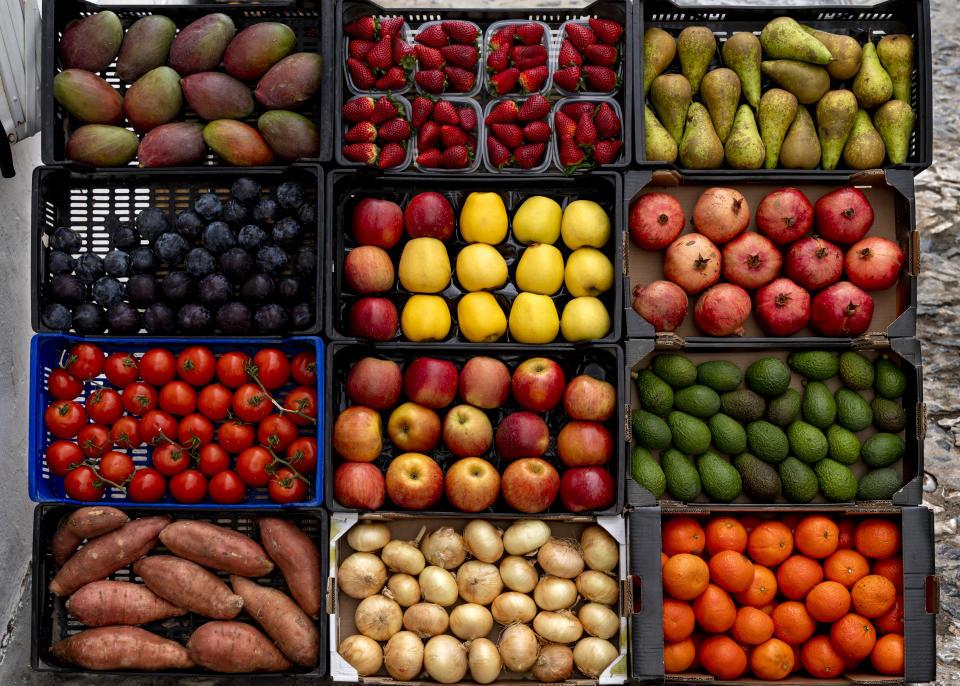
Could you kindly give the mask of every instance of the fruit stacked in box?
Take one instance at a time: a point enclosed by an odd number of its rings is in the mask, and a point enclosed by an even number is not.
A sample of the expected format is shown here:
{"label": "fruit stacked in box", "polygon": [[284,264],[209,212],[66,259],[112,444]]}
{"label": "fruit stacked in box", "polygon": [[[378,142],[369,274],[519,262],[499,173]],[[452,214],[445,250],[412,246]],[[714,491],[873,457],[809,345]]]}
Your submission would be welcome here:
{"label": "fruit stacked in box", "polygon": [[[124,13],[124,20],[110,10],[82,17],[66,26],[59,38],[59,71],[52,81],[53,96],[69,117],[70,132],[63,151],[66,159],[97,167],[122,166],[136,160],[144,167],[196,165],[206,160],[209,148],[223,163],[241,166],[264,165],[318,156],[321,137],[309,108],[321,85],[321,56],[313,51],[299,51],[304,41],[292,27],[281,21],[248,22],[245,16],[239,29],[230,15],[212,12],[180,25],[162,14]],[[296,29],[305,31],[298,20]]]}
{"label": "fruit stacked in box", "polygon": [[904,577],[900,526],[893,518],[795,514],[769,518],[749,515],[698,517],[672,516],[663,518],[662,545],[664,668],[667,675],[704,671],[722,681],[749,677],[775,682],[805,671],[799,678],[841,679],[844,673],[856,671],[859,679],[904,675]]}
{"label": "fruit stacked in box", "polygon": [[319,436],[317,389],[322,363],[318,366],[315,347],[304,339],[295,339],[282,350],[272,347],[165,343],[155,346],[104,342],[106,351],[97,344],[52,336],[34,339],[39,378],[33,379],[34,424],[30,438],[36,461],[30,465],[33,488],[42,487],[44,499],[127,502],[236,505],[241,503],[278,504],[318,500]]}

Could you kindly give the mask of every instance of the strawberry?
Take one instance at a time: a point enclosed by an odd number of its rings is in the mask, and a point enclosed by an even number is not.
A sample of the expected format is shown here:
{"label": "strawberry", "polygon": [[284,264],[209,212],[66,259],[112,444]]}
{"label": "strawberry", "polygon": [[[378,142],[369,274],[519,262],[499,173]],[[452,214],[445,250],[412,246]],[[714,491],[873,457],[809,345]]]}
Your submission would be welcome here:
{"label": "strawberry", "polygon": [[451,147],[457,145],[465,145],[468,139],[467,133],[458,126],[452,125],[444,125],[440,127],[440,139],[444,147]]}
{"label": "strawberry", "polygon": [[509,46],[504,45],[498,48],[489,54],[486,63],[487,69],[489,73],[501,72],[509,66]]}
{"label": "strawberry", "polygon": [[612,46],[604,44],[594,44],[587,46],[584,52],[584,57],[590,62],[596,65],[605,66],[609,67],[615,64],[617,60],[618,52],[616,48]]}
{"label": "strawberry", "polygon": [[518,112],[517,119],[524,122],[532,121],[542,119],[547,116],[550,110],[550,103],[542,94],[534,94],[527,98],[520,107]]}
{"label": "strawberry", "polygon": [[542,162],[546,149],[545,143],[533,143],[518,147],[514,152],[514,157],[518,165],[524,169],[529,169],[536,166]]}
{"label": "strawberry", "polygon": [[419,153],[417,157],[417,162],[419,166],[427,168],[434,168],[439,165],[441,154],[440,150],[436,148],[430,148]]}
{"label": "strawberry", "polygon": [[551,131],[549,124],[544,121],[533,121],[528,123],[524,126],[522,131],[524,139],[531,143],[545,143],[550,139]]}
{"label": "strawberry", "polygon": [[377,129],[370,121],[361,121],[349,129],[344,135],[344,141],[350,143],[375,142],[378,134]]}
{"label": "strawberry", "polygon": [[362,17],[353,22],[349,23],[344,26],[344,32],[350,37],[371,40],[376,37],[377,23],[375,19],[371,16]]}
{"label": "strawberry", "polygon": [[477,140],[475,135],[469,135],[466,145],[468,155],[471,160],[475,158],[476,154],[476,144]]}
{"label": "strawberry", "polygon": [[548,55],[547,50],[544,46],[538,44],[531,46],[516,46],[511,49],[510,54],[513,65],[522,71],[538,66],[546,64]]}
{"label": "strawberry", "polygon": [[446,85],[446,79],[443,71],[436,69],[431,70],[419,71],[414,74],[414,78],[417,84],[425,91],[432,93],[442,93]]}
{"label": "strawberry", "polygon": [[454,105],[450,101],[440,100],[435,104],[433,114],[433,120],[439,124],[444,124],[457,125],[459,122],[459,116]]}
{"label": "strawberry", "polygon": [[520,26],[517,30],[517,35],[523,44],[528,46],[540,43],[543,36],[544,30],[543,25],[535,22],[529,22]]}
{"label": "strawberry", "polygon": [[572,137],[576,130],[576,122],[563,112],[559,111],[554,114],[554,126],[558,135],[562,138],[568,136]]}
{"label": "strawberry", "polygon": [[391,66],[381,78],[377,80],[375,85],[378,90],[385,91],[393,90],[405,87],[407,85],[406,74],[403,68],[399,66]]}
{"label": "strawberry", "polygon": [[370,97],[358,97],[349,101],[342,106],[342,117],[346,120],[351,122],[368,121],[374,110],[374,100]]}
{"label": "strawberry", "polygon": [[402,67],[407,70],[412,69],[415,59],[414,47],[404,41],[396,35],[392,39],[392,53],[394,64]]}
{"label": "strawberry", "polygon": [[349,41],[348,50],[350,57],[358,60],[362,60],[372,47],[376,45],[376,42],[362,39],[353,39]]}
{"label": "strawberry", "polygon": [[586,156],[584,151],[577,146],[576,142],[572,136],[565,136],[561,138],[561,142],[558,153],[559,162],[564,169],[564,173],[568,174],[583,166],[586,166]]}
{"label": "strawberry", "polygon": [[397,166],[403,163],[406,159],[406,151],[403,146],[396,142],[389,142],[381,150],[378,163],[379,168],[388,168]]}
{"label": "strawberry", "polygon": [[361,90],[368,90],[374,87],[376,79],[371,69],[366,63],[354,58],[348,58],[346,62],[352,78],[355,87]]}
{"label": "strawberry", "polygon": [[471,22],[460,20],[449,20],[441,23],[443,29],[453,42],[465,45],[474,45],[477,39],[478,29],[476,25]]}
{"label": "strawberry", "polygon": [[523,144],[523,138],[522,129],[516,124],[506,124],[496,123],[491,125],[491,130],[494,136],[504,144],[508,148],[512,150]]}
{"label": "strawberry", "polygon": [[393,64],[392,51],[392,42],[391,37],[384,37],[373,47],[368,51],[365,57],[367,63],[371,68],[378,69],[386,69]]}
{"label": "strawberry", "polygon": [[466,106],[458,109],[459,126],[466,131],[471,131],[475,129],[477,124],[477,115],[475,110],[472,107]]}
{"label": "strawberry", "polygon": [[590,18],[589,23],[595,35],[600,41],[609,45],[613,45],[617,43],[623,31],[623,27],[617,22],[612,20],[599,18]]}
{"label": "strawberry", "polygon": [[441,154],[439,162],[440,166],[447,168],[460,169],[467,167],[469,162],[469,153],[465,145],[457,145],[447,149]]}
{"label": "strawberry", "polygon": [[588,89],[599,92],[610,92],[616,87],[618,79],[615,72],[608,67],[592,65],[587,65],[583,69],[585,79]]}
{"label": "strawberry", "polygon": [[436,146],[440,138],[440,126],[435,122],[431,121],[427,121],[420,127],[417,138],[417,145],[419,150],[425,150]]}
{"label": "strawberry", "polygon": [[441,69],[445,64],[445,60],[440,50],[424,45],[415,45],[414,51],[421,70]]}
{"label": "strawberry", "polygon": [[581,76],[581,69],[577,66],[571,66],[555,71],[553,79],[555,85],[564,90],[569,91],[577,91]]}
{"label": "strawberry", "polygon": [[390,119],[397,117],[399,113],[399,108],[388,96],[381,96],[376,102],[372,113],[369,120],[374,124],[379,125]]}
{"label": "strawberry", "polygon": [[445,46],[439,50],[450,65],[472,70],[476,64],[479,56],[476,48],[468,45],[452,45]]}
{"label": "strawberry", "polygon": [[522,93],[527,93],[537,91],[542,88],[549,74],[549,70],[545,65],[541,65],[522,72],[518,80]]}
{"label": "strawberry", "polygon": [[517,83],[521,72],[515,67],[511,67],[489,77],[491,95],[502,95],[511,91]]}
{"label": "strawberry", "polygon": [[583,113],[577,123],[576,130],[574,136],[576,143],[582,147],[591,148],[597,142],[598,138],[597,130],[590,115]]}
{"label": "strawberry", "polygon": [[515,36],[517,31],[517,25],[513,24],[509,24],[499,29],[489,42],[489,48],[493,50],[497,50],[502,47],[506,46],[508,47],[513,45]]}
{"label": "strawberry", "polygon": [[597,163],[602,165],[609,164],[616,162],[623,144],[621,140],[604,140],[598,142],[595,147],[593,153],[594,158]]}
{"label": "strawberry", "polygon": [[585,50],[586,46],[597,42],[596,36],[593,32],[587,25],[573,22],[566,24],[566,33],[575,48],[582,53]]}
{"label": "strawberry", "polygon": [[494,123],[511,123],[517,120],[518,116],[518,108],[516,102],[512,100],[507,100],[497,104],[490,112],[485,119],[485,124],[489,126]]}
{"label": "strawberry", "polygon": [[487,143],[488,161],[494,167],[500,169],[511,163],[511,154],[509,149],[493,136],[487,136]]}
{"label": "strawberry", "polygon": [[448,82],[451,91],[463,93],[468,92],[472,89],[476,81],[476,76],[473,71],[454,66],[447,65],[443,70],[447,77]]}
{"label": "strawberry", "polygon": [[404,23],[404,17],[391,17],[380,22],[380,33],[381,37],[392,37],[398,34]]}
{"label": "strawberry", "polygon": [[374,164],[377,159],[379,148],[374,143],[367,142],[365,143],[353,143],[344,147],[343,152],[344,157],[352,161],[367,164]]}
{"label": "strawberry", "polygon": [[583,63],[583,57],[579,51],[575,48],[572,42],[568,39],[564,39],[561,45],[558,55],[558,66],[561,68],[572,66],[580,67]]}
{"label": "strawberry", "polygon": [[383,140],[394,142],[404,141],[409,137],[411,129],[410,125],[405,119],[395,118],[388,121],[382,125],[379,131],[379,135]]}
{"label": "strawberry", "polygon": [[422,30],[415,37],[416,42],[431,47],[439,49],[439,48],[449,44],[449,39],[441,24],[433,24]]}
{"label": "strawberry", "polygon": [[423,96],[416,97],[412,104],[412,112],[411,123],[414,128],[418,128],[429,119],[433,111],[434,105],[433,101]]}
{"label": "strawberry", "polygon": [[580,101],[581,102],[576,102],[568,103],[561,108],[561,111],[575,121],[578,121],[584,113],[592,117],[595,109],[595,107],[592,103]]}
{"label": "strawberry", "polygon": [[613,138],[619,135],[621,131],[621,121],[612,107],[607,102],[602,102],[598,107],[594,116],[594,121],[600,138]]}

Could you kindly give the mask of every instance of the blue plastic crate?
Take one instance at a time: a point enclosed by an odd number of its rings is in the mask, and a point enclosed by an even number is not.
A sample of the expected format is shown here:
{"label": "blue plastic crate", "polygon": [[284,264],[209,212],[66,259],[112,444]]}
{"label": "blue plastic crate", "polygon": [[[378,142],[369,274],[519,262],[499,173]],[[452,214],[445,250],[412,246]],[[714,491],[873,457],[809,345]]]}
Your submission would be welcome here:
{"label": "blue plastic crate", "polygon": [[[315,351],[317,368],[317,424],[315,430],[318,448],[318,465],[307,500],[287,505],[278,505],[271,500],[265,488],[248,488],[246,500],[234,506],[214,503],[208,499],[198,504],[178,504],[169,493],[157,503],[169,508],[207,508],[211,509],[240,508],[318,507],[322,502],[324,463],[323,459],[324,405],[324,344],[318,337],[292,337],[283,339],[226,339],[210,338],[186,339],[153,338],[121,339],[102,338],[90,341],[101,348],[107,356],[115,352],[128,352],[137,356],[154,347],[162,347],[175,354],[190,346],[198,345],[207,347],[216,355],[237,349],[251,356],[260,349],[275,348],[290,356],[303,351]],[[64,492],[63,479],[50,473],[45,462],[45,450],[55,439],[44,425],[44,411],[54,399],[46,389],[46,381],[52,371],[59,366],[62,353],[85,339],[75,336],[51,334],[36,334],[31,341],[29,434],[28,444],[29,466],[28,475],[30,499],[36,502],[90,504],[68,498]],[[111,505],[150,506],[152,503],[137,503],[121,492],[108,488],[102,501]],[[152,448],[141,446],[129,453],[137,466],[149,466]],[[82,403],[95,386],[85,382],[82,395],[75,400]],[[292,381],[277,391],[281,397],[296,385]]]}

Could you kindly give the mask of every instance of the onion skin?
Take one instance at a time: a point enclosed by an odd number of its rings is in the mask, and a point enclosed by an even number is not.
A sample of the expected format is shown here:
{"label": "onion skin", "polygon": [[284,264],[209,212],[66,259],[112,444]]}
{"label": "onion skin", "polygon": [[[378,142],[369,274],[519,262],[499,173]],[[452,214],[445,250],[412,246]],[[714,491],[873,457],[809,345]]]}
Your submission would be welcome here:
{"label": "onion skin", "polygon": [[582,636],[583,628],[578,618],[570,611],[553,612],[547,611],[542,611],[534,618],[533,628],[540,637],[552,643],[566,644],[574,642]]}
{"label": "onion skin", "polygon": [[616,580],[604,573],[591,570],[587,570],[578,576],[576,580],[576,586],[578,593],[589,601],[607,605],[615,603],[619,597],[619,587]]}
{"label": "onion skin", "polygon": [[614,537],[601,527],[596,525],[588,526],[581,534],[580,543],[583,554],[584,561],[589,569],[600,571],[612,571],[617,568],[619,561],[619,547]]}
{"label": "onion skin", "polygon": [[496,645],[491,641],[485,638],[479,638],[471,641],[468,653],[468,660],[471,676],[475,682],[482,684],[492,683],[497,680],[502,669],[502,661]]}
{"label": "onion skin", "polygon": [[565,645],[549,644],[542,647],[536,662],[531,670],[534,678],[541,682],[558,682],[569,678],[572,673],[574,664],[572,650]]}
{"label": "onion skin", "polygon": [[427,638],[444,633],[449,625],[449,619],[445,610],[440,606],[433,603],[418,603],[406,609],[403,615],[403,627],[422,638]]}
{"label": "onion skin", "polygon": [[424,649],[422,640],[411,631],[400,631],[392,636],[384,648],[384,666],[392,678],[402,681],[409,681],[415,679],[423,669],[423,653]]}
{"label": "onion skin", "polygon": [[363,599],[379,593],[387,579],[386,567],[378,557],[370,553],[357,552],[352,554],[343,561],[338,570],[338,588],[352,598]]}
{"label": "onion skin", "polygon": [[357,672],[361,676],[366,676],[374,674],[379,670],[383,662],[383,654],[379,644],[369,637],[359,634],[348,637],[339,644],[338,652]]}
{"label": "onion skin", "polygon": [[492,564],[475,561],[465,562],[457,571],[457,582],[461,598],[467,602],[476,603],[482,605],[489,605],[502,592],[503,584],[498,568]]}
{"label": "onion skin", "polygon": [[467,551],[475,558],[481,562],[494,563],[500,560],[504,551],[502,533],[486,520],[473,520],[464,527],[463,538]]}
{"label": "onion skin", "polygon": [[355,624],[361,633],[377,641],[386,641],[401,629],[403,620],[403,611],[397,603],[387,597],[378,594],[366,598],[359,603],[355,612]]}
{"label": "onion skin", "polygon": [[528,594],[509,591],[499,595],[491,605],[491,612],[494,619],[502,625],[508,625],[516,622],[525,623],[531,622],[537,614],[537,606]]}
{"label": "onion skin", "polygon": [[390,533],[388,528],[384,523],[366,522],[359,522],[347,532],[347,541],[352,549],[358,552],[371,552],[382,549],[391,539]]}
{"label": "onion skin", "polygon": [[460,639],[471,640],[487,636],[493,628],[493,619],[491,613],[486,607],[473,603],[465,603],[454,608],[449,615],[449,624],[451,632]]}
{"label": "onion skin", "polygon": [[523,593],[530,593],[535,587],[539,577],[533,562],[526,558],[512,555],[503,559],[500,565],[500,572],[504,585],[511,590]]}
{"label": "onion skin", "polygon": [[453,605],[458,599],[458,586],[456,578],[448,571],[440,567],[432,565],[427,567],[420,573],[419,582],[421,593],[424,601],[437,604],[446,607]]}
{"label": "onion skin", "polygon": [[533,630],[525,624],[515,624],[506,628],[501,635],[498,646],[502,661],[509,671],[523,673],[530,669],[536,661],[539,650],[539,642]]}
{"label": "onion skin", "polygon": [[534,600],[539,608],[549,611],[554,611],[571,608],[577,599],[577,588],[573,581],[551,576],[543,576],[534,590]]}
{"label": "onion skin", "polygon": [[504,549],[510,555],[525,555],[538,549],[550,538],[550,526],[540,520],[527,519],[517,521],[507,529],[503,536]]}
{"label": "onion skin", "polygon": [[424,556],[416,547],[403,541],[393,540],[386,545],[381,552],[382,561],[390,569],[413,575],[418,575],[426,565]]}
{"label": "onion skin", "polygon": [[618,657],[619,651],[611,642],[594,637],[588,637],[580,640],[573,649],[574,661],[578,670],[589,677],[596,678]]}
{"label": "onion skin", "polygon": [[420,586],[416,578],[404,573],[398,573],[391,576],[387,583],[387,588],[384,592],[384,594],[396,601],[401,607],[409,607],[421,600],[421,591]]}
{"label": "onion skin", "polygon": [[448,570],[457,568],[465,561],[466,553],[463,538],[454,530],[450,527],[441,527],[427,536],[421,543],[421,551],[429,564]]}
{"label": "onion skin", "polygon": [[551,537],[538,551],[537,560],[544,572],[550,575],[570,579],[574,578],[582,572],[584,567],[584,561],[582,555],[574,543]]}
{"label": "onion skin", "polygon": [[620,627],[620,619],[615,612],[606,605],[591,602],[582,605],[579,611],[579,618],[586,632],[592,636],[603,639],[609,639],[616,635]]}
{"label": "onion skin", "polygon": [[424,649],[424,666],[431,678],[440,683],[455,683],[461,681],[466,674],[468,667],[467,653],[462,644],[452,636],[446,635],[439,635],[432,638],[428,641]]}

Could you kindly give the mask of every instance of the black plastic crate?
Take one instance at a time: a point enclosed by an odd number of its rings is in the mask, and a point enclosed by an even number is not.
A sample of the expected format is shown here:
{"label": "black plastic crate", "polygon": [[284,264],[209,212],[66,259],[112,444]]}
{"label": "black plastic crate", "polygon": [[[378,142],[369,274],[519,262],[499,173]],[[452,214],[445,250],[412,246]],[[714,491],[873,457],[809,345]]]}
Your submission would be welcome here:
{"label": "black plastic crate", "polygon": [[[111,232],[119,221],[132,221],[137,212],[148,207],[158,207],[165,211],[172,223],[176,212],[189,208],[198,193],[212,192],[222,199],[228,198],[232,182],[241,177],[249,177],[262,184],[264,198],[283,181],[297,181],[305,186],[307,202],[314,202],[317,219],[316,226],[302,226],[301,247],[311,247],[318,256],[318,268],[304,300],[314,305],[315,317],[313,324],[305,330],[293,330],[291,326],[266,338],[274,338],[287,335],[318,335],[322,329],[321,282],[320,266],[324,263],[324,243],[320,229],[323,216],[323,170],[317,165],[297,164],[286,169],[272,168],[197,168],[184,177],[184,171],[169,168],[144,171],[126,168],[85,172],[63,167],[39,167],[34,170],[31,226],[32,294],[31,318],[34,331],[41,333],[58,332],[45,326],[40,318],[46,303],[47,263],[49,234],[59,226],[71,227],[80,234],[83,248],[102,256],[111,250]],[[178,332],[163,337],[195,338],[212,332]],[[159,277],[167,272],[162,266],[156,273]],[[213,329],[214,335],[225,337],[218,329]],[[138,335],[147,335],[143,328]]]}
{"label": "black plastic crate", "polygon": [[[42,123],[42,160],[46,165],[69,162],[65,156],[65,144],[70,135],[81,123],[68,114],[54,99],[52,84],[58,69],[59,38],[68,24],[77,19],[108,9],[118,15],[125,31],[137,20],[149,14],[161,14],[173,20],[179,29],[207,14],[217,12],[230,15],[238,31],[250,25],[267,21],[276,21],[287,24],[296,34],[296,43],[292,52],[315,52],[322,55],[322,86],[315,99],[298,111],[316,124],[321,137],[320,151],[315,161],[325,162],[331,159],[332,133],[326,125],[334,105],[329,83],[334,69],[333,30],[329,24],[333,10],[333,0],[281,0],[277,2],[252,0],[227,4],[204,2],[193,4],[156,5],[129,3],[116,5],[88,0],[43,0],[41,103]],[[123,95],[129,86],[116,75],[114,61],[100,76]],[[200,121],[197,115],[185,105],[182,115],[177,121]],[[225,165],[208,149],[203,165]],[[257,103],[257,111],[244,121],[256,127],[256,119],[265,109]]]}
{"label": "black plastic crate", "polygon": [[[439,192],[449,200],[457,217],[469,192],[495,192],[500,193],[510,218],[526,197],[537,195],[551,197],[563,206],[576,199],[590,199],[601,205],[611,219],[611,238],[602,249],[614,266],[614,286],[598,298],[607,306],[611,319],[611,329],[605,337],[591,342],[610,343],[619,341],[621,336],[621,318],[618,314],[625,303],[619,275],[624,273],[622,190],[621,176],[615,172],[595,172],[583,177],[558,177],[508,178],[493,174],[472,174],[468,177],[453,175],[436,175],[416,177],[397,175],[379,177],[348,170],[334,170],[327,174],[326,221],[327,260],[324,282],[326,298],[325,324],[327,337],[336,340],[354,340],[347,328],[347,317],[350,307],[360,297],[348,291],[343,278],[343,266],[348,250],[357,245],[350,234],[351,214],[355,204],[365,197],[383,198],[402,204],[416,194],[427,191]],[[507,262],[509,277],[506,284],[493,292],[508,318],[510,305],[518,293],[513,278],[516,264],[524,247],[509,231],[507,239],[496,246]],[[456,317],[456,302],[465,292],[453,278],[442,294],[451,310],[451,330],[443,342],[473,345],[460,335]],[[391,298],[399,310],[411,294],[396,282],[392,290],[380,296]],[[446,242],[452,265],[457,254],[467,244],[456,230],[454,236]],[[571,298],[564,285],[552,298],[560,316],[564,306]],[[406,233],[399,243],[388,251],[396,266],[407,238]],[[580,346],[585,343],[566,343],[559,332],[551,346]],[[565,259],[571,252],[558,238],[557,245]],[[513,343],[508,330],[496,344]],[[398,331],[393,341],[410,342]]]}
{"label": "black plastic crate", "polygon": [[[170,670],[162,673],[131,671],[91,671],[57,662],[49,653],[52,645],[87,628],[68,615],[65,605],[66,598],[55,597],[47,588],[57,571],[50,552],[50,543],[61,521],[77,508],[69,506],[40,504],[34,510],[31,645],[30,665],[35,671],[65,674],[115,674],[129,678],[140,677],[145,683],[163,673],[177,676],[214,677],[215,673],[198,668],[187,670]],[[266,512],[258,510],[241,510],[212,514],[207,510],[178,510],[174,516],[174,520],[203,520],[246,534],[259,542],[259,531],[255,524],[258,517],[265,516],[286,519],[294,523],[316,543],[321,555],[321,580],[327,576],[329,527],[329,517],[323,509]],[[185,645],[194,629],[211,620],[189,613],[181,616],[146,624],[143,628],[161,637]],[[300,666],[281,675],[288,677],[320,678],[327,673],[326,650],[328,623],[323,613],[315,623],[320,635],[319,664],[312,671]],[[278,567],[269,576],[253,580],[258,584],[272,587],[289,594],[288,587]],[[165,508],[123,508],[131,519],[168,513]],[[112,580],[132,582],[138,580],[130,565],[107,577]],[[235,619],[262,629],[242,610]],[[237,675],[247,677],[277,678],[278,673]],[[161,542],[149,554],[169,554]],[[223,572],[214,572],[227,584],[229,575]]]}
{"label": "black plastic crate", "polygon": [[[758,34],[766,23],[779,16],[788,16],[820,30],[854,36],[862,45],[870,36],[875,42],[884,35],[896,33],[908,34],[914,40],[916,61],[912,80],[911,105],[917,117],[906,162],[890,167],[918,173],[931,165],[933,160],[932,62],[929,0],[888,0],[867,6],[855,7],[832,0],[819,4],[788,6],[774,4],[722,6],[682,6],[674,0],[639,0],[634,12],[636,47],[634,51],[634,88],[637,104],[635,124],[635,159],[644,166],[680,169],[679,164],[646,161],[643,82],[643,37],[646,30],[653,27],[661,28],[676,37],[687,26],[707,26],[713,31],[718,43],[718,49],[710,65],[711,69],[721,66],[720,49],[727,38],[738,31]],[[778,171],[798,176],[817,177],[831,172],[819,168],[812,170],[788,170],[779,167],[775,170],[757,170],[768,174]],[[722,177],[739,177],[744,171],[723,167],[699,172]],[[675,59],[664,73],[679,73],[679,60]],[[832,81],[833,87],[848,87],[852,81],[842,82]],[[773,82],[764,75],[762,85],[764,92]]]}
{"label": "black plastic crate", "polygon": [[[614,502],[605,510],[588,513],[594,515],[619,514],[623,510],[624,483],[627,478],[624,436],[625,417],[624,408],[629,391],[622,373],[622,348],[612,345],[598,345],[573,351],[548,345],[531,349],[521,346],[504,346],[493,352],[488,346],[454,347],[441,344],[379,344],[374,347],[363,344],[334,343],[328,346],[326,365],[327,373],[324,420],[330,429],[326,432],[324,450],[325,507],[330,511],[345,512],[355,511],[339,504],[335,499],[333,477],[336,470],[345,461],[334,452],[332,441],[333,426],[339,413],[352,404],[346,393],[346,377],[353,364],[364,357],[372,356],[397,362],[401,367],[419,357],[426,356],[453,362],[459,370],[472,357],[492,354],[507,365],[512,373],[518,364],[532,357],[545,357],[558,361],[568,382],[575,376],[585,373],[613,384],[617,394],[616,414],[605,423],[614,440],[613,454],[606,466],[614,480],[616,490]],[[550,445],[542,458],[553,465],[561,475],[566,468],[556,455],[556,435],[568,420],[561,405],[544,415],[551,436]],[[495,430],[499,421],[509,413],[524,409],[511,397],[502,407],[486,411]],[[384,472],[394,457],[405,451],[395,448],[388,438],[384,437],[383,450],[374,464]],[[444,471],[459,459],[441,443],[429,453]],[[527,516],[513,510],[506,504],[501,495],[490,509],[476,516],[495,515]],[[434,507],[424,511],[430,514],[462,514],[452,506],[444,494]],[[501,473],[510,462],[497,456],[494,445],[483,456]],[[545,512],[533,516],[568,515],[559,496]],[[418,512],[399,509],[388,498],[380,510],[408,514]],[[436,411],[441,415],[460,402],[458,397],[450,406]],[[389,411],[382,411],[382,426],[386,427]]]}

